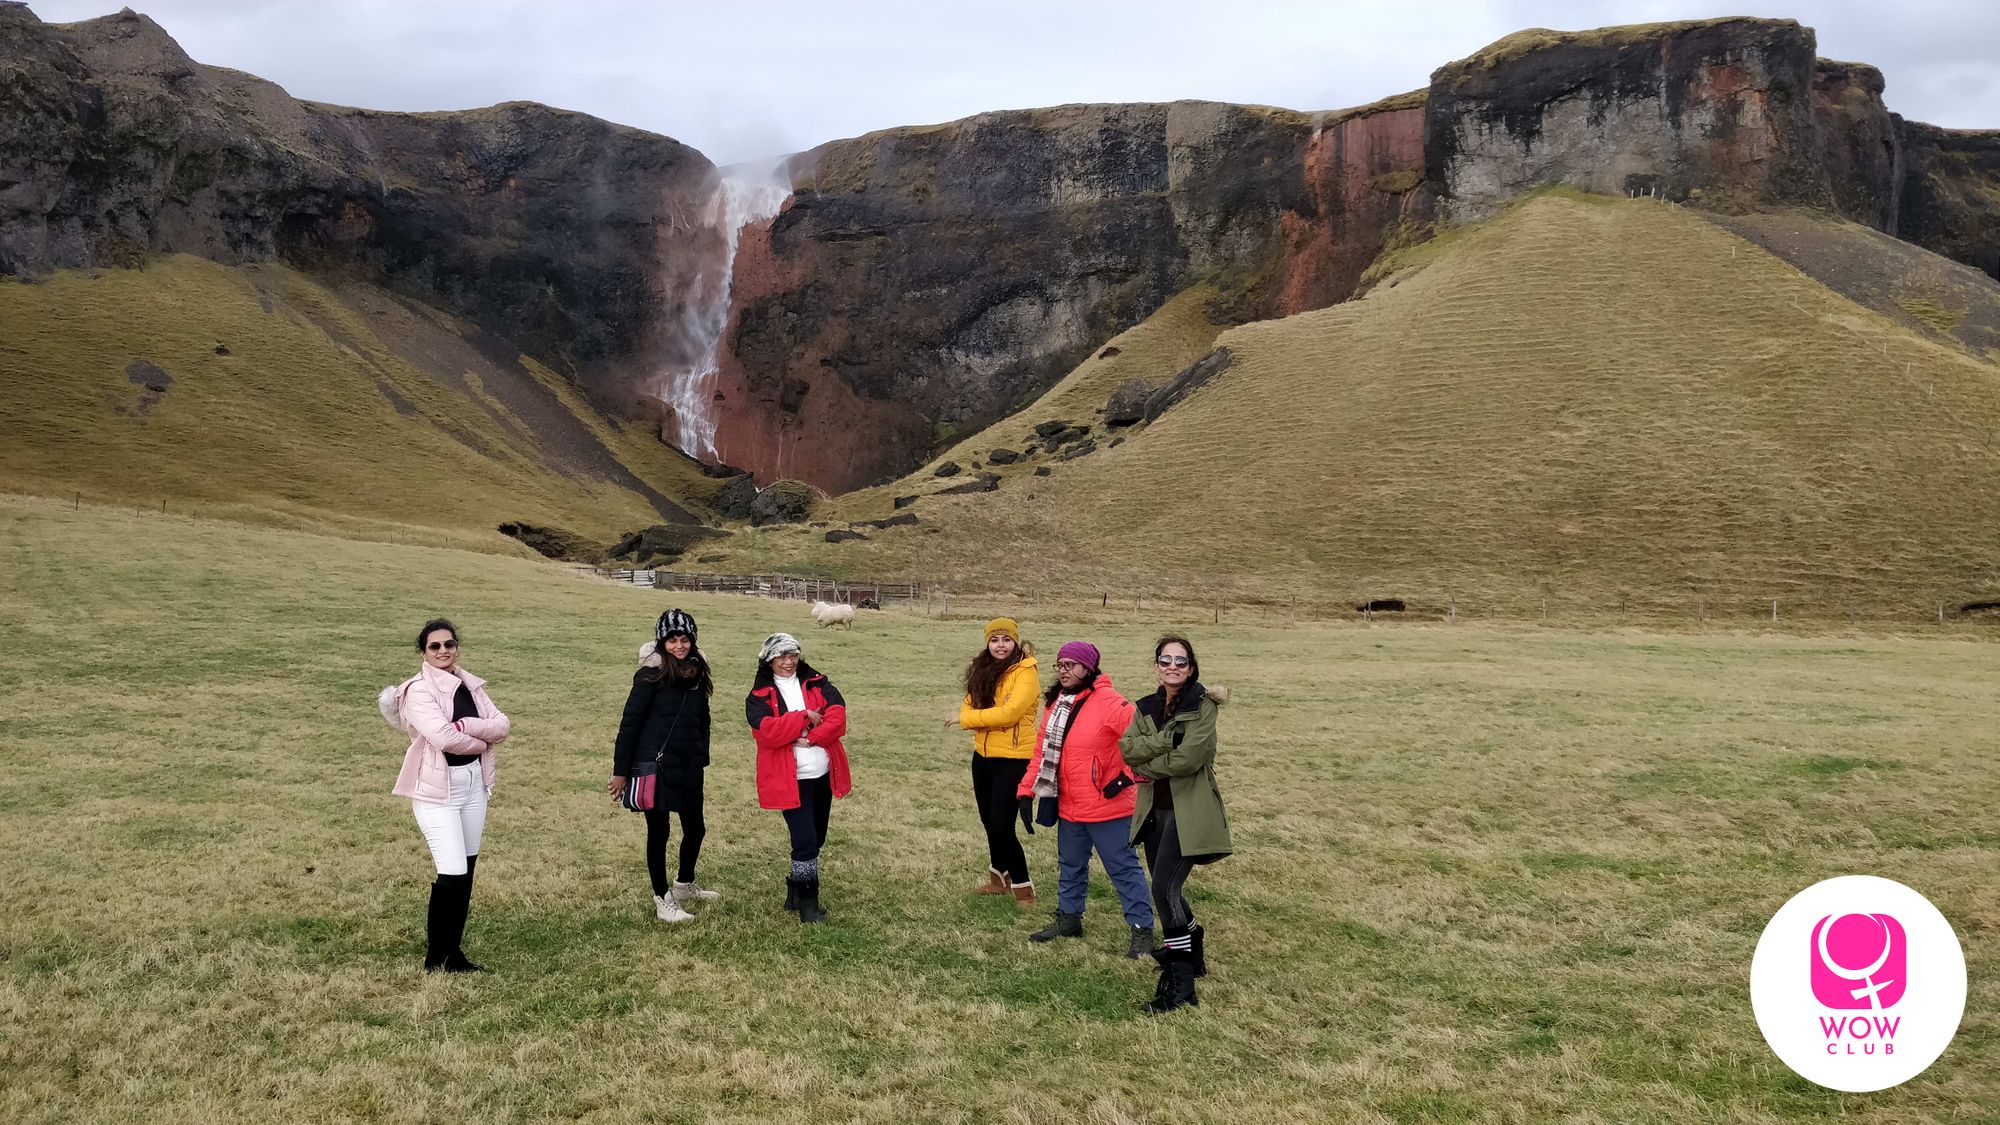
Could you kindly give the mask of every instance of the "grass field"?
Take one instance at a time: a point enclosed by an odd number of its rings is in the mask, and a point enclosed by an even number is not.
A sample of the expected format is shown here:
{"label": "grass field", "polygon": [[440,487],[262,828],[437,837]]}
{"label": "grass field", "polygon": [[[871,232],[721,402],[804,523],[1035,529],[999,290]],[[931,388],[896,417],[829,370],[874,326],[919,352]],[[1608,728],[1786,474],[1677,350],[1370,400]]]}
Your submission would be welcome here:
{"label": "grass field", "polygon": [[[1218,768],[1239,853],[1190,882],[1212,949],[1202,1008],[1159,1019],[1137,1014],[1152,974],[1114,955],[1124,936],[1107,886],[1094,886],[1085,940],[1049,950],[1022,941],[1038,920],[965,892],[984,862],[966,784],[966,738],[942,729],[977,622],[869,613],[851,635],[805,635],[809,657],[847,691],[858,788],[835,811],[824,876],[832,923],[806,930],[778,911],[785,845],[778,816],[753,807],[748,741],[733,719],[755,644],[771,629],[809,624],[800,604],[688,597],[721,676],[704,879],[728,895],[696,923],[670,930],[651,919],[636,818],[609,809],[601,789],[633,652],[667,597],[574,576],[538,561],[0,499],[0,906],[0,1120],[536,1120],[1527,1122],[1989,1121],[2000,1115],[1994,879],[2000,824],[1991,736],[2000,650],[1989,644],[1863,635],[1601,632],[1430,626],[1195,629],[1209,680],[1234,686]],[[1962,935],[1972,986],[1959,1039],[1927,1075],[1881,1095],[1839,1095],[1796,1080],[1762,1046],[1747,1002],[1747,964],[1764,921],[1792,892],[1849,871],[1890,875],[1928,894]],[[452,614],[517,733],[504,750],[467,948],[494,971],[473,979],[427,977],[417,969],[428,860],[406,804],[388,795],[402,746],[373,713],[374,690],[408,673],[414,625],[437,610]],[[1154,623],[1065,626],[1029,618],[1026,633],[1045,647],[1086,631],[1127,689],[1140,684]],[[1036,876],[1052,876],[1052,839],[1031,841]]]}
{"label": "grass field", "polygon": [[527,553],[495,530],[503,520],[554,525],[602,543],[659,522],[678,505],[699,512],[715,484],[639,424],[617,421],[598,411],[569,381],[464,322],[366,284],[335,285],[271,262],[232,267],[180,254],[152,260],[144,270],[62,271],[39,283],[0,280],[0,489],[213,516],[369,539]]}
{"label": "grass field", "polygon": [[[1965,342],[1855,303],[1763,249],[1678,206],[1559,192],[1542,193],[1487,223],[1454,229],[1386,264],[1392,278],[1361,300],[1221,332],[1235,364],[1155,423],[1076,461],[1008,465],[997,493],[920,499],[921,526],[866,531],[868,541],[826,545],[817,529],[763,529],[729,540],[719,570],[821,567],[867,576],[919,575],[966,590],[1180,584],[1195,592],[1218,570],[1235,577],[1239,595],[1340,604],[1387,597],[1496,617],[1535,618],[1542,600],[1580,612],[1697,617],[1701,602],[1743,613],[1777,598],[1794,613],[1916,622],[1945,606],[1999,598],[2000,366]],[[954,482],[920,474],[829,507],[834,519],[888,516],[890,494],[928,493]],[[960,448],[1015,444],[1040,408]],[[1889,259],[1867,285],[1890,291],[1907,268]],[[1162,383],[1178,368],[1158,362],[1146,376]]]}

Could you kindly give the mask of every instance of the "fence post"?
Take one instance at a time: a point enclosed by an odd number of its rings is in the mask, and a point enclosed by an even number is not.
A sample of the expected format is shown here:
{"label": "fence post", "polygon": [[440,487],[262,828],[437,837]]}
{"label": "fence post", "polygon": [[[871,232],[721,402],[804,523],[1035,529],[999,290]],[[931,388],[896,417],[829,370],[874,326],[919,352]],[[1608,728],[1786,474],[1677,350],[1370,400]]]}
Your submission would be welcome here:
{"label": "fence post", "polygon": [[1218,597],[1215,603],[1214,610],[1214,624],[1219,625],[1221,616],[1221,599]]}
{"label": "fence post", "polygon": [[1944,623],[1944,608],[1941,602],[1939,603],[1937,609],[1938,623],[1943,626]]}
{"label": "fence post", "polygon": [[1772,620],[1775,624],[1779,620],[1778,603],[1778,599],[1773,599],[1772,604]]}
{"label": "fence post", "polygon": [[1455,624],[1455,597],[1450,599],[1449,616],[1449,622]]}
{"label": "fence post", "polygon": [[1288,625],[1296,626],[1296,609],[1297,599],[1296,594],[1294,591],[1290,597]]}
{"label": "fence post", "polygon": [[1541,600],[1541,620],[1545,622],[1548,615],[1548,600],[1545,594]]}

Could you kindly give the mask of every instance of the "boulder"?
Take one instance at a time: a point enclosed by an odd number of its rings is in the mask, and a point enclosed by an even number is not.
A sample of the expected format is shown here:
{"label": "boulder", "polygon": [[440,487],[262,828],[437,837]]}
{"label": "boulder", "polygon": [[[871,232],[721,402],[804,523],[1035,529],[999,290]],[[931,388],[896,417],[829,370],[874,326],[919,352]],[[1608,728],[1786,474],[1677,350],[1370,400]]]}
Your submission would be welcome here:
{"label": "boulder", "polygon": [[1016,451],[1002,447],[990,451],[986,460],[995,465],[1005,465],[1012,464],[1020,460],[1022,455]]}
{"label": "boulder", "polygon": [[901,509],[914,504],[919,499],[918,495],[897,496],[893,500],[893,508]]}
{"label": "boulder", "polygon": [[520,542],[546,557],[563,561],[594,562],[602,558],[605,550],[603,545],[561,528],[547,527],[515,522],[498,524],[497,531]]}
{"label": "boulder", "polygon": [[1070,428],[1070,423],[1065,420],[1053,420],[1043,422],[1035,426],[1034,431],[1035,437],[1046,438],[1064,431]]}
{"label": "boulder", "polygon": [[727,532],[705,527],[674,524],[663,524],[649,527],[625,536],[609,552],[610,558],[630,561],[636,566],[642,568],[656,564],[671,564],[696,543],[727,537]]}
{"label": "boulder", "polygon": [[1154,389],[1145,381],[1140,379],[1131,379],[1121,384],[1111,395],[1104,410],[1104,422],[1111,427],[1135,424],[1144,420],[1146,402]]}
{"label": "boulder", "polygon": [[850,523],[849,527],[868,527],[878,529],[900,526],[914,526],[920,522],[919,517],[914,513],[904,513],[874,520],[856,521]]}
{"label": "boulder", "polygon": [[1045,477],[1050,476],[1052,471],[1049,466],[1044,465],[1034,468],[1033,475],[1039,477]]}
{"label": "boulder", "polygon": [[961,472],[961,466],[951,460],[939,465],[934,471],[934,475],[941,478],[954,476]]}
{"label": "boulder", "polygon": [[829,543],[839,543],[849,541],[866,541],[867,537],[859,532],[843,529],[836,529],[825,533],[824,540]]}
{"label": "boulder", "polygon": [[1094,439],[1087,439],[1069,448],[1058,459],[1065,461],[1076,459],[1094,452],[1097,447]]}
{"label": "boulder", "polygon": [[806,519],[814,501],[814,493],[808,485],[794,480],[781,480],[760,491],[751,505],[751,521],[753,526],[800,522]]}
{"label": "boulder", "polygon": [[940,490],[936,495],[950,495],[983,493],[997,491],[1000,484],[1000,476],[992,473],[980,473],[974,479]]}
{"label": "boulder", "polygon": [[1165,386],[1155,391],[1147,398],[1144,420],[1149,424],[1170,408],[1182,401],[1195,390],[1207,383],[1231,364],[1233,357],[1227,346],[1212,351],[1179,373]]}
{"label": "boulder", "polygon": [[736,520],[747,520],[751,518],[753,504],[759,494],[754,479],[746,474],[732,478],[715,492],[711,499],[711,506],[725,518]]}

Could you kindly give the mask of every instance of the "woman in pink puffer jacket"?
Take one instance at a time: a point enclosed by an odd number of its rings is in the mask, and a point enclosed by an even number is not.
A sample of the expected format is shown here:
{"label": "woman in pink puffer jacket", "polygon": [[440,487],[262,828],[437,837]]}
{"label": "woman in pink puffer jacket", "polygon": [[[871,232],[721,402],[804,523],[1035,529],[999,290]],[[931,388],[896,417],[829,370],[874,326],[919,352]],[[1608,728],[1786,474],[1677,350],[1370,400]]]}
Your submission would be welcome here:
{"label": "woman in pink puffer jacket", "polygon": [[412,739],[392,793],[411,799],[414,815],[430,849],[437,873],[429,899],[426,971],[475,972],[482,968],[465,957],[460,944],[467,916],[487,806],[494,782],[494,748],[509,736],[510,721],[490,700],[483,680],[458,667],[459,641],[455,625],[439,618],[425,624],[416,641],[423,663],[418,674],[391,690],[394,698],[384,699],[384,716],[393,714]]}

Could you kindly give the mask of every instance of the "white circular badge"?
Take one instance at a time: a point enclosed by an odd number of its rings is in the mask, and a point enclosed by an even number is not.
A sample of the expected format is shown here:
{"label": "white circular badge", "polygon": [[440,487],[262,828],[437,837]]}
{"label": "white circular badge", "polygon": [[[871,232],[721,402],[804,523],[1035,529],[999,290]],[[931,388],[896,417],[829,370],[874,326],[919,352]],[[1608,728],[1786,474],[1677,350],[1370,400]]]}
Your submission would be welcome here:
{"label": "white circular badge", "polygon": [[1752,959],[1750,982],[1754,1013],[1765,1040],[1782,1061],[1810,1082],[1847,1092],[1870,1092],[1899,1085],[1925,1070],[1948,1047],[1962,1016],[1967,988],[1964,955],[1950,923],[1923,895],[1891,879],[1856,875],[1823,880],[1792,897],[1768,922]]}

